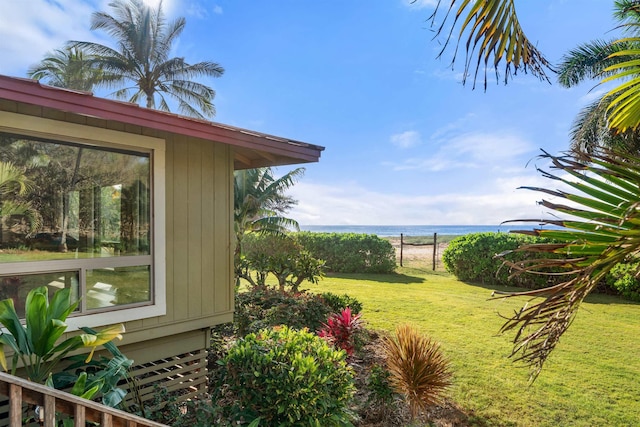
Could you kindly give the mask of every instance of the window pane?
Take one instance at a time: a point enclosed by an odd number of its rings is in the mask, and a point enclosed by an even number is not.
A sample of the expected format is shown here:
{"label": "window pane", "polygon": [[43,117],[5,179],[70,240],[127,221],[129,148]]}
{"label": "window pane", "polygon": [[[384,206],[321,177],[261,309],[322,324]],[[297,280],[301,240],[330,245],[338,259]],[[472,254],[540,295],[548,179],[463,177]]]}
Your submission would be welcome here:
{"label": "window pane", "polygon": [[57,289],[68,288],[72,289],[71,296],[72,302],[78,299],[78,272],[67,271],[65,272],[29,274],[23,275],[0,276],[0,299],[13,299],[14,305],[19,317],[24,319],[25,311],[25,304],[27,296],[30,290],[42,286],[47,286],[49,289],[49,301]]}
{"label": "window pane", "polygon": [[0,166],[11,165],[14,171],[0,191],[0,250],[0,262],[37,261],[56,259],[107,257],[150,254],[150,159],[148,154],[127,152],[48,141],[0,133]]}
{"label": "window pane", "polygon": [[149,266],[137,266],[133,267],[124,267],[87,270],[87,292],[86,301],[88,309],[94,309],[136,303],[147,302],[151,302],[151,275]]}

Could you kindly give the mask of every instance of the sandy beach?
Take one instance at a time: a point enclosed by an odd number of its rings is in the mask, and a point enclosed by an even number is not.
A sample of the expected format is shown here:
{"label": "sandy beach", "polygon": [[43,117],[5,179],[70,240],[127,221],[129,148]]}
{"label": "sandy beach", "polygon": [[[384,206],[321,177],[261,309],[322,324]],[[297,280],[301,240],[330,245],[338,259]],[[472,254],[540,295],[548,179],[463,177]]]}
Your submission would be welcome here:
{"label": "sandy beach", "polygon": [[[418,267],[423,268],[425,267],[432,268],[433,262],[433,252],[434,246],[433,244],[425,245],[409,245],[405,243],[402,249],[402,265],[406,267]],[[449,243],[438,243],[436,255],[436,270],[440,270],[444,269],[442,262],[442,254]],[[400,246],[401,242],[400,237],[390,237],[385,239],[390,241],[396,252],[396,259],[398,264],[400,264],[401,256]]]}

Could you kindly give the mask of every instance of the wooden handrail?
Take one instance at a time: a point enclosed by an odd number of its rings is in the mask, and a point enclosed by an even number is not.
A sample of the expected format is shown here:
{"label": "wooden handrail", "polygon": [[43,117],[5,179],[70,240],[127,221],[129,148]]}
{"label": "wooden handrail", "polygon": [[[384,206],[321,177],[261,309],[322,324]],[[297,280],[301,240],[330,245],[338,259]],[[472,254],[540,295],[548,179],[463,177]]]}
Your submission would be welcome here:
{"label": "wooden handrail", "polygon": [[74,426],[86,426],[85,422],[95,422],[104,427],[167,427],[166,425],[154,422],[92,401],[11,375],[0,371],[0,394],[9,397],[9,407],[10,427],[17,427],[22,426],[22,403],[38,405],[44,409],[44,427],[56,427],[56,413],[64,413],[74,420]]}

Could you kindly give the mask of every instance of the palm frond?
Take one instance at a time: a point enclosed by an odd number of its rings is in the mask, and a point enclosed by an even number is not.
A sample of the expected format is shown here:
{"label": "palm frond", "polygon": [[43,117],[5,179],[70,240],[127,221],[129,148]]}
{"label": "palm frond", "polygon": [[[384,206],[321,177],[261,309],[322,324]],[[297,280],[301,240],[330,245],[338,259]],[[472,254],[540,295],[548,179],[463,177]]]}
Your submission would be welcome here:
{"label": "palm frond", "polygon": [[532,379],[538,375],[549,355],[573,321],[583,300],[617,263],[637,259],[640,253],[640,158],[607,151],[603,151],[585,156],[580,162],[568,156],[555,156],[545,153],[540,157],[551,161],[552,167],[561,173],[546,172],[545,176],[561,183],[576,192],[529,188],[570,201],[570,206],[543,200],[540,204],[569,218],[563,220],[534,220],[539,224],[549,224],[562,227],[558,229],[536,229],[532,234],[553,239],[554,243],[545,243],[523,246],[518,251],[556,254],[555,259],[535,258],[516,263],[505,261],[515,275],[525,273],[564,275],[566,280],[550,288],[513,294],[496,293],[502,297],[531,297],[531,301],[508,318],[501,331],[516,331],[512,356],[532,366]]}
{"label": "palm frond", "polygon": [[629,42],[634,48],[621,50],[612,54],[611,57],[619,60],[603,70],[610,75],[601,82],[605,83],[617,80],[622,80],[623,82],[608,92],[605,96],[612,100],[608,103],[609,123],[610,127],[616,132],[624,132],[637,129],[640,125],[640,91],[640,38],[630,38],[620,40],[619,43]]}
{"label": "palm frond", "polygon": [[[521,26],[517,17],[513,0],[463,0],[457,9],[443,48],[438,57],[443,55],[448,45],[457,24],[461,21],[457,44],[452,61],[452,67],[456,59],[458,47],[467,33],[465,46],[466,54],[463,84],[471,74],[474,67],[473,76],[473,85],[474,89],[481,67],[484,71],[484,85],[485,91],[487,86],[487,69],[491,68],[495,70],[497,81],[499,64],[504,60],[504,82],[521,70],[525,73],[529,72],[539,79],[550,82],[545,70],[552,70],[551,65],[538,49],[527,38]],[[442,22],[436,32],[436,38],[442,33],[456,4],[456,0],[451,0],[450,5]],[[434,22],[440,7],[439,1],[436,9],[430,19]]]}
{"label": "palm frond", "polygon": [[586,79],[600,78],[610,76],[612,71],[604,72],[609,67],[619,63],[623,60],[618,56],[611,56],[616,53],[633,48],[633,44],[629,42],[619,43],[614,40],[607,41],[599,40],[595,40],[590,42],[583,44],[571,50],[563,56],[560,63],[556,68],[558,75],[558,82],[565,87],[572,87],[582,82]]}

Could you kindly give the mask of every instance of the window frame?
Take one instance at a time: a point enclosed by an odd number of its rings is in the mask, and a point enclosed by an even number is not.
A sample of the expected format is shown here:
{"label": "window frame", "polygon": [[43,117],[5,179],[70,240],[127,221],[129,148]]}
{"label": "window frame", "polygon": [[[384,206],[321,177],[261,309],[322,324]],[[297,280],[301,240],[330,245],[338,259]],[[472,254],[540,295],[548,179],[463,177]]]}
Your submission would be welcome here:
{"label": "window frame", "polygon": [[[83,326],[94,327],[166,315],[166,242],[165,231],[166,227],[165,210],[165,161],[166,143],[164,139],[74,123],[0,111],[0,131],[24,136],[77,144],[99,149],[103,148],[148,153],[150,158],[151,202],[151,302],[101,309],[97,312],[86,312],[71,316],[66,320],[70,331],[76,330]],[[23,261],[0,264],[26,274],[39,272],[43,273],[59,271],[78,271],[76,266],[71,268],[66,260],[48,260],[46,261]],[[81,261],[87,269],[104,267],[104,262],[99,258],[89,258]]]}

